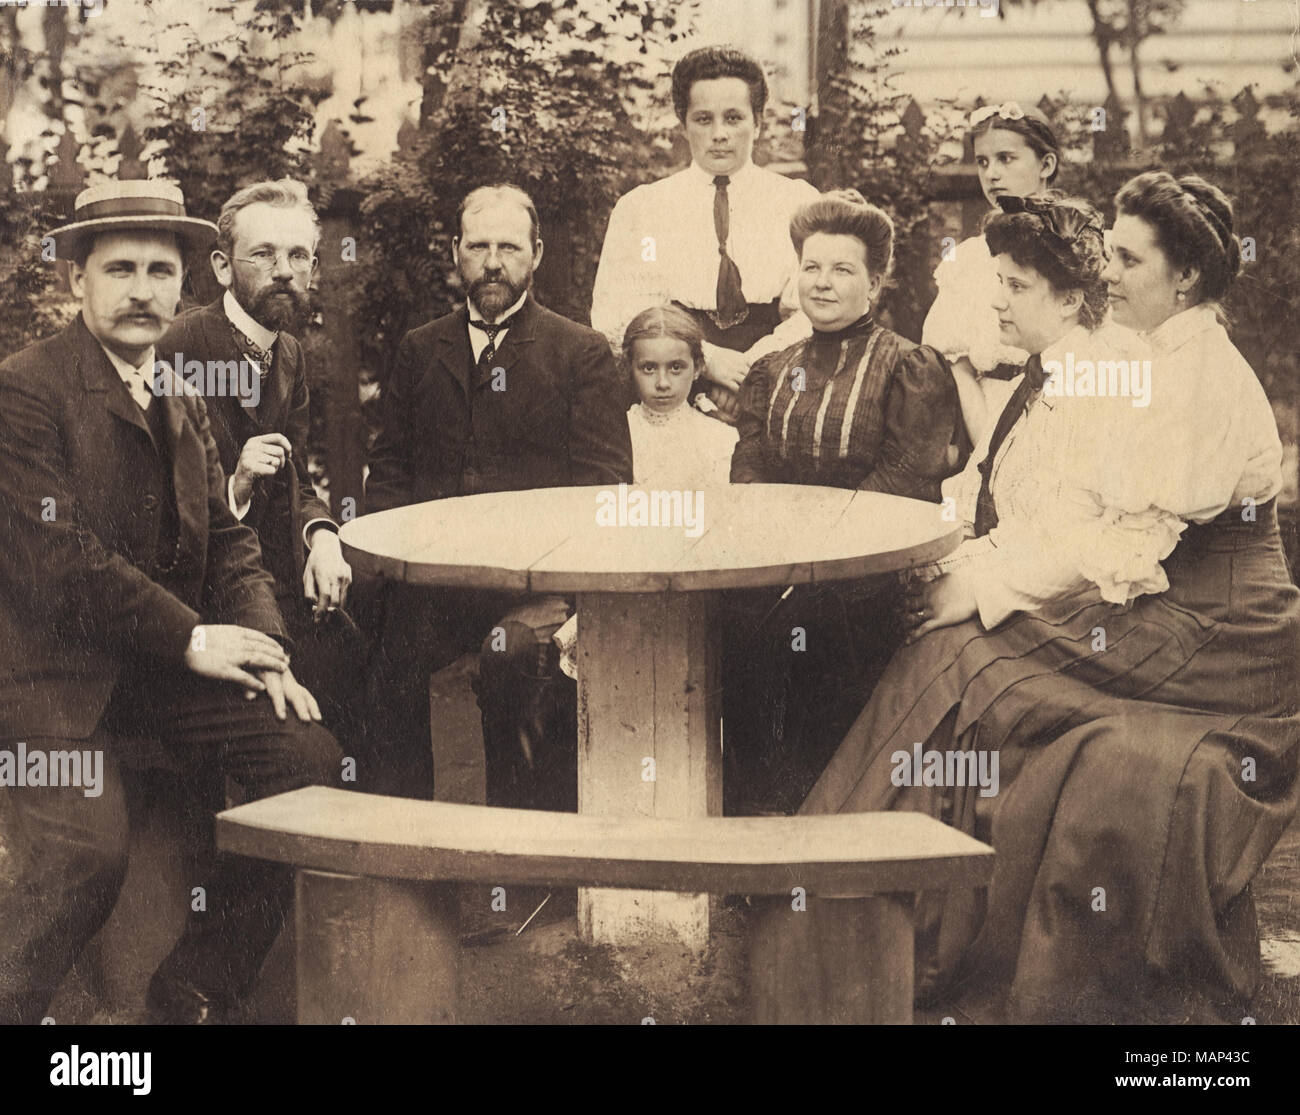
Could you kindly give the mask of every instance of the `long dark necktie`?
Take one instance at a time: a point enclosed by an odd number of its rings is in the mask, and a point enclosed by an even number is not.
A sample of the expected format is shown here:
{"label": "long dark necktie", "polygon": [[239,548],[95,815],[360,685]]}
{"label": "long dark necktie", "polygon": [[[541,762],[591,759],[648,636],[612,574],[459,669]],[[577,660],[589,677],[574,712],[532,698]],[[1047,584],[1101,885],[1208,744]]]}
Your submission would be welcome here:
{"label": "long dark necktie", "polygon": [[490,324],[480,320],[470,319],[470,325],[486,334],[488,338],[488,343],[481,353],[476,363],[477,374],[481,378],[490,374],[497,355],[496,339],[499,334],[507,330],[513,325],[515,318],[512,316],[494,324]]}
{"label": "long dark necktie", "polygon": [[715,177],[714,221],[720,259],[716,293],[718,325],[723,328],[729,328],[745,319],[748,307],[743,294],[741,277],[738,267],[728,254],[726,245],[729,237],[729,199],[728,194],[729,176],[721,175]]}
{"label": "long dark necktie", "polygon": [[1014,426],[1024,414],[1029,404],[1042,388],[1046,378],[1040,356],[1036,354],[1031,356],[1025,366],[1023,378],[1009,399],[998,420],[991,438],[987,454],[977,467],[982,479],[976,502],[975,537],[983,537],[998,525],[998,517],[991,491],[991,475],[994,461],[1002,445]]}

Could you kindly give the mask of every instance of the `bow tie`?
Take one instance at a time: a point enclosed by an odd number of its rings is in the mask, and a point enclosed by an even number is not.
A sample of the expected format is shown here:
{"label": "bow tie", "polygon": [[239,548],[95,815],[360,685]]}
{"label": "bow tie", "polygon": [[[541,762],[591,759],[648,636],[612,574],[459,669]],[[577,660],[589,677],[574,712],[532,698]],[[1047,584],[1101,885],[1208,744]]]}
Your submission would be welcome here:
{"label": "bow tie", "polygon": [[495,342],[496,336],[512,327],[519,313],[517,313],[494,324],[490,324],[481,320],[469,318],[469,326],[487,334],[490,342]]}
{"label": "bow tie", "polygon": [[1025,383],[1034,391],[1042,390],[1047,378],[1043,365],[1041,354],[1032,354],[1024,366]]}

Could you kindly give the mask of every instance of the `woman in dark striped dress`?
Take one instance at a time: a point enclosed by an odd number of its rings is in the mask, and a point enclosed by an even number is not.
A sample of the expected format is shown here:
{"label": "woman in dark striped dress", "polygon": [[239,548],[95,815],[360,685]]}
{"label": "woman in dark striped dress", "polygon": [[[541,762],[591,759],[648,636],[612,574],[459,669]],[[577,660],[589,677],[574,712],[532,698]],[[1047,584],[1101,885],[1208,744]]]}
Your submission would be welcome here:
{"label": "woman in dark striped dress", "polygon": [[[1007,341],[1039,355],[969,468],[947,487],[974,535],[911,598],[912,639],[894,661],[802,808],[807,813],[907,809],[924,811],[994,844],[998,858],[988,891],[925,895],[918,908],[917,991],[920,998],[989,989],[1014,1021],[1129,1021],[1224,1017],[1236,1021],[1255,986],[1260,958],[1250,881],[1296,812],[1300,728],[1300,597],[1287,572],[1274,514],[1282,454],[1273,415],[1258,381],[1226,335],[1214,306],[1238,273],[1240,257],[1227,198],[1200,179],[1153,173],[1133,180],[1119,192],[1111,262],[1104,264],[1100,217],[1081,203],[1006,200],[986,231],[1001,283],[997,307]],[[987,786],[915,785],[914,743],[926,754],[975,751],[995,776]],[[1097,325],[1108,282],[1116,323],[1140,331],[1138,361],[1121,380],[1116,350]],[[786,947],[816,947],[796,917]],[[1106,368],[1111,398],[1098,392]]]}
{"label": "woman in dark striped dress", "polygon": [[797,277],[800,306],[813,325],[813,336],[757,362],[745,380],[740,402],[739,441],[733,457],[731,482],[796,483],[869,490],[938,502],[941,481],[956,470],[959,408],[953,377],[946,360],[932,347],[915,344],[876,323],[872,310],[891,268],[893,229],[889,217],[852,190],[832,192],[800,209],[791,221],[790,234],[799,258]]}
{"label": "woman in dark striped dress", "polygon": [[[732,459],[732,483],[758,482],[819,485],[880,492],[938,503],[941,481],[960,467],[957,445],[963,437],[957,391],[949,365],[935,349],[911,342],[876,323],[872,310],[891,268],[893,228],[889,217],[853,191],[837,191],[800,208],[790,223],[790,235],[799,257],[797,280],[801,307],[814,326],[813,336],[754,364],[740,397],[739,440]],[[788,596],[764,591],[734,595],[724,666],[724,726],[728,771],[723,781],[729,810],[794,811],[902,638],[893,614],[897,588],[877,580],[796,587]]]}

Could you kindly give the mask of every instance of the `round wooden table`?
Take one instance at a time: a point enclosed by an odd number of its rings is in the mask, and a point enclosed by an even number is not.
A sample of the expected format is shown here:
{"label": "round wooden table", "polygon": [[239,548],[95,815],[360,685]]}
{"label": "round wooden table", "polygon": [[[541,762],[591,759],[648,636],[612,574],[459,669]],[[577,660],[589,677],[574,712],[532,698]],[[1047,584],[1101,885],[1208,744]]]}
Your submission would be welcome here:
{"label": "round wooden table", "polygon": [[[363,516],[340,530],[344,555],[357,572],[422,585],[576,595],[579,624],[579,812],[683,818],[721,813],[721,761],[718,593],[723,590],[849,579],[901,570],[938,559],[957,547],[963,531],[937,505],[878,493],[809,486],[748,484],[682,493],[627,486],[542,489],[450,498]],[[585,940],[623,944],[670,934],[701,950],[708,942],[708,898],[704,895],[587,889],[580,895],[579,920]]]}

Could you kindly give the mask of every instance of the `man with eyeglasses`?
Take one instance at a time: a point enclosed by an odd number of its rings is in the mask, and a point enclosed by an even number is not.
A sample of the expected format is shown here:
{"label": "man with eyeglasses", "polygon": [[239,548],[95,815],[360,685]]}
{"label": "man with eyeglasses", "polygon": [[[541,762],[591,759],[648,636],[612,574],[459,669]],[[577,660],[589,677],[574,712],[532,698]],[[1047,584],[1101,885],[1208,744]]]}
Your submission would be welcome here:
{"label": "man with eyeglasses", "polygon": [[[121,767],[131,738],[153,738],[181,765],[189,788],[235,781],[250,801],[312,784],[338,785],[341,758],[311,693],[294,677],[299,666],[253,534],[232,515],[206,409],[155,356],[181,297],[186,254],[206,249],[217,229],[187,214],[180,189],[163,181],[109,181],[78,194],[73,221],[48,233],[81,311],[65,329],[0,362],[0,959],[0,1024],[38,1024],[78,955],[112,913],[128,868],[131,809]],[[210,814],[199,811],[184,838],[191,874],[182,894],[190,911],[184,932],[152,976],[146,999],[149,1022],[212,1023],[236,1017],[292,902],[292,872],[277,865],[216,852]],[[32,764],[15,781],[12,760],[25,752]],[[192,905],[191,886],[202,887],[206,901]]]}
{"label": "man with eyeglasses", "polygon": [[344,611],[353,573],[341,554],[337,523],[314,489],[308,470],[309,394],[305,352],[293,334],[304,327],[310,314],[308,289],[316,264],[319,224],[303,183],[285,179],[255,183],[238,191],[222,207],[210,266],[225,292],[214,303],[181,314],[157,345],[160,358],[210,367],[233,361],[252,366],[254,376],[207,377],[206,383],[255,383],[255,389],[242,396],[208,389],[205,400],[222,466],[228,476],[228,502],[234,515],[258,534],[265,566],[274,579],[277,601],[295,644],[294,666],[304,683],[318,699],[326,722],[350,756],[357,753],[363,728],[362,690],[357,663],[363,652],[360,634]]}

